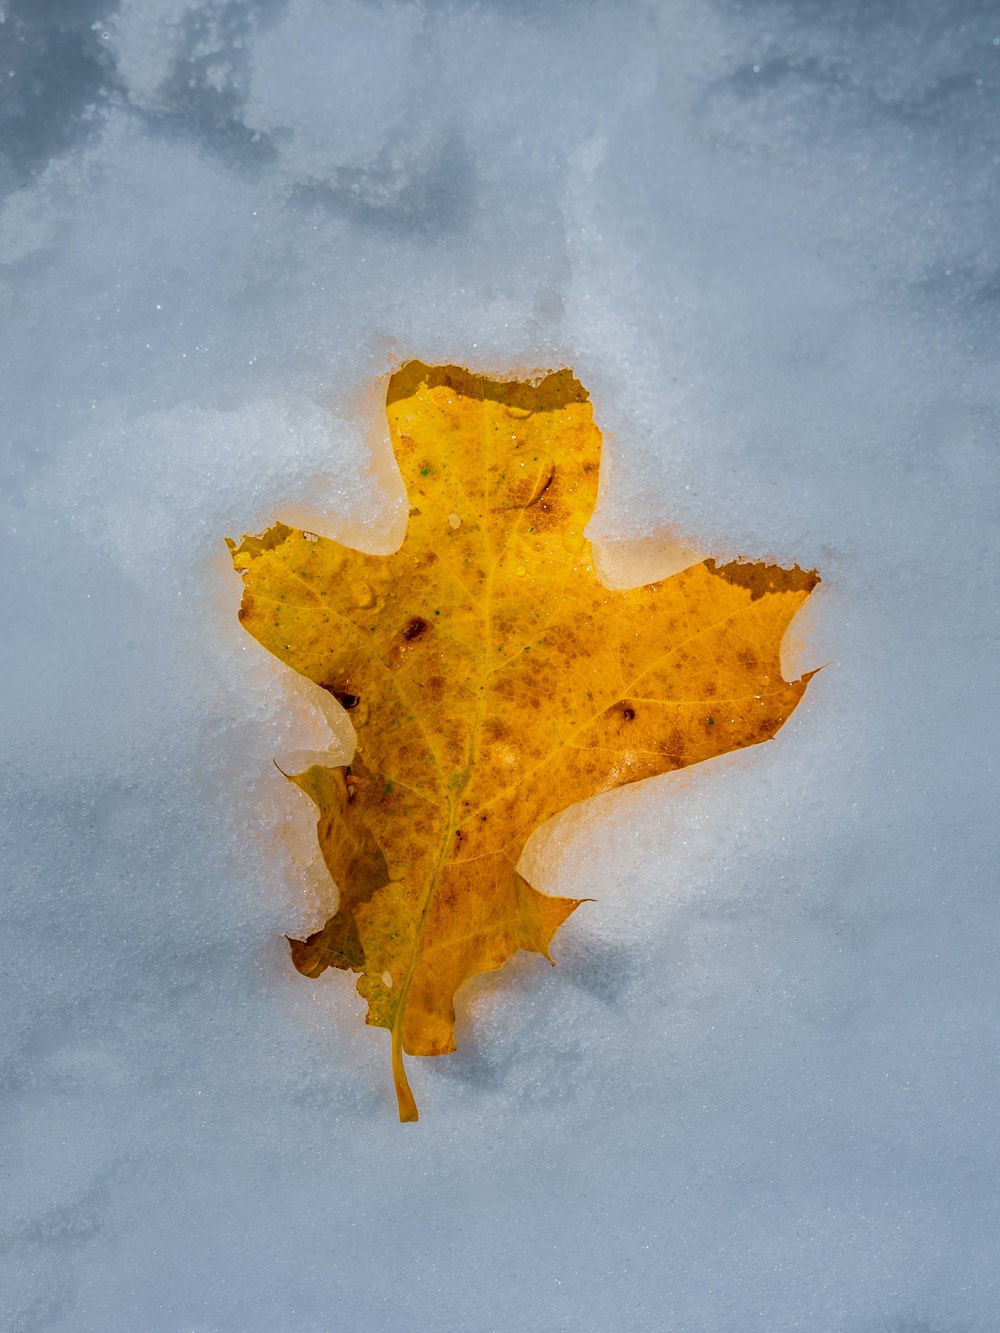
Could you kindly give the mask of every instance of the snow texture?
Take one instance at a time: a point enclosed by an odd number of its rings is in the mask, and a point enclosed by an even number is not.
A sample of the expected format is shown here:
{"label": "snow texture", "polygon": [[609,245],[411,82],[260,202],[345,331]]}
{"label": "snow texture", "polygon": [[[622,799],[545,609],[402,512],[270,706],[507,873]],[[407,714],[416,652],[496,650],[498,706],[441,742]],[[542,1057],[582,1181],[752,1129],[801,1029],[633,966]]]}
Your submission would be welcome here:
{"label": "snow texture", "polygon": [[[999,1328],[1000,1185],[996,703],[1000,365],[1000,12],[985,0],[479,0],[1,0],[0,17],[0,425],[2,430],[4,951],[0,980],[0,1327],[78,1333],[312,1330],[667,1330],[671,1333],[985,1333]],[[590,802],[561,819],[528,849],[543,889],[594,898],[559,935],[556,970],[531,957],[467,987],[455,1056],[410,1064],[422,1122],[396,1123],[384,1035],[363,1027],[349,977],[306,983],[291,970],[282,936],[315,927],[331,897],[314,863],[310,811],[270,761],[330,743],[323,709],[237,626],[239,586],[221,541],[283,517],[387,551],[402,529],[379,395],[388,371],[410,356],[507,373],[570,364],[590,390],[607,443],[602,498],[591,531],[623,569],[666,562],[672,537],[708,553],[818,566],[825,580],[792,637],[788,670],[829,663],[775,743]]]}

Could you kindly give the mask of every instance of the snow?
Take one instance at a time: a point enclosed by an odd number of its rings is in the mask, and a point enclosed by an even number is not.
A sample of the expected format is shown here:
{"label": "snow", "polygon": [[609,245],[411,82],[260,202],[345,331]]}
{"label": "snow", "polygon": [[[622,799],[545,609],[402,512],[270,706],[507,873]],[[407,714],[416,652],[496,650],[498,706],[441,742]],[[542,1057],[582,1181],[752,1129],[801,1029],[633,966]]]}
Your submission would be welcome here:
{"label": "snow", "polygon": [[[0,1326],[17,1330],[669,1330],[673,1333],[985,1333],[996,1328],[1000,1142],[995,670],[1000,398],[1000,20],[976,0],[845,0],[840,5],[733,0],[447,3],[442,0],[5,0],[0,6],[0,395],[2,428],[4,960],[0,973]],[[315,926],[329,902],[304,804],[270,762],[330,742],[322,705],[238,628],[239,585],[221,541],[282,518],[387,552],[404,522],[379,399],[386,372],[411,355],[507,374],[570,364],[590,390],[606,444],[601,502],[591,528],[610,569],[664,569],[684,549],[816,565],[825,579],[790,637],[788,671],[829,663],[775,743],[601,798],[558,819],[528,851],[541,888],[595,898],[556,938],[557,969],[530,957],[469,986],[455,1056],[409,1063],[422,1121],[396,1123],[384,1037],[364,1027],[347,977],[307,984],[290,969],[282,936]]]}

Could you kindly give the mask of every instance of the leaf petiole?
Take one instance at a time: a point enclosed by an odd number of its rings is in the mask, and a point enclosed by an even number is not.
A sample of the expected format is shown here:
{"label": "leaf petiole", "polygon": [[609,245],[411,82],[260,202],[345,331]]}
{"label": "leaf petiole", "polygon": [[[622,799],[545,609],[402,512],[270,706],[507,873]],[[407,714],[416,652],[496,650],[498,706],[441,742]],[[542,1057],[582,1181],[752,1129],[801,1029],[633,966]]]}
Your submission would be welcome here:
{"label": "leaf petiole", "polygon": [[400,1122],[416,1122],[419,1118],[417,1107],[406,1075],[403,1058],[401,1024],[398,1018],[392,1030],[392,1068],[399,1113]]}

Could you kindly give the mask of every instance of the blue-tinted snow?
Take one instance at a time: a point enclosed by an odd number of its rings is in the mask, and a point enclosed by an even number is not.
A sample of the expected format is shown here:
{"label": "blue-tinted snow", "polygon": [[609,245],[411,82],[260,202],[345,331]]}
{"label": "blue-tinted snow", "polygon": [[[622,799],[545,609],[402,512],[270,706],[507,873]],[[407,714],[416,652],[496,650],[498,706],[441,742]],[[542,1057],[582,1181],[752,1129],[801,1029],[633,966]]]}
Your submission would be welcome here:
{"label": "blue-tinted snow", "polygon": [[[681,1333],[985,1333],[1000,1326],[996,792],[996,595],[1000,326],[1000,15],[974,0],[488,4],[267,0],[4,0],[0,5],[0,416],[3,442],[4,898],[0,1012],[0,1326],[20,1330],[647,1330]],[[528,958],[468,988],[456,1056],[410,1064],[423,1120],[396,1124],[383,1036],[363,1028],[348,978],[306,984],[290,970],[281,935],[314,926],[330,896],[311,858],[310,816],[270,759],[328,744],[322,709],[237,627],[238,587],[220,540],[289,516],[388,550],[402,515],[385,463],[377,378],[409,355],[511,371],[571,364],[591,390],[608,448],[596,533],[607,542],[683,535],[700,551],[818,565],[825,580],[789,644],[789,670],[831,662],[775,744],[604,798],[566,816],[530,850],[543,888],[595,898],[560,934],[557,970]]]}

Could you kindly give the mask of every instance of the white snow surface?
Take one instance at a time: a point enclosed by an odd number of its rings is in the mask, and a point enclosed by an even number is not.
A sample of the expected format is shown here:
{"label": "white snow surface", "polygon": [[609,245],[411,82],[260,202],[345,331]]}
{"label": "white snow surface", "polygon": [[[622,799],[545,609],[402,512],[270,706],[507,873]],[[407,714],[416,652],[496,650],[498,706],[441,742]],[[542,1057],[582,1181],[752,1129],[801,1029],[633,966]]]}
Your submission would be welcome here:
{"label": "white snow surface", "polygon": [[[5,0],[0,6],[0,437],[3,443],[3,922],[0,994],[0,1328],[69,1332],[318,1330],[664,1330],[668,1333],[983,1333],[1000,1328],[1000,1140],[996,748],[1000,335],[1000,12],[984,0],[604,0],[120,0]],[[700,552],[817,566],[824,580],[789,638],[787,671],[828,664],[775,742],[591,801],[542,832],[528,852],[539,888],[592,899],[556,937],[557,968],[526,955],[462,992],[457,1054],[409,1063],[422,1121],[397,1123],[384,1034],[365,1027],[351,977],[299,978],[281,937],[316,927],[332,897],[316,866],[311,812],[271,760],[331,743],[324,709],[237,625],[240,586],[222,542],[283,518],[387,552],[402,534],[402,492],[385,454],[384,376],[410,356],[506,375],[569,364],[589,389],[606,439],[601,501],[590,531],[625,578],[679,536]]]}

